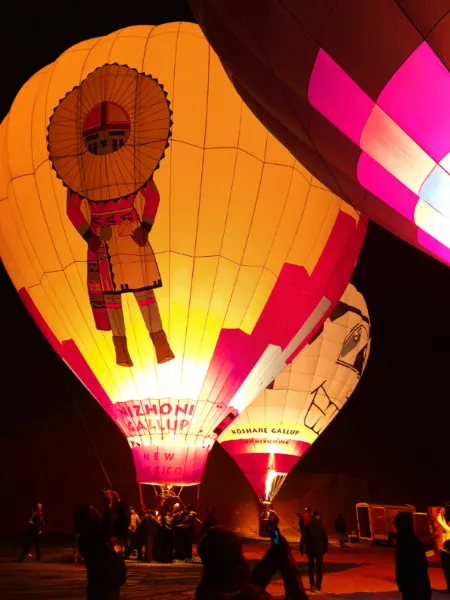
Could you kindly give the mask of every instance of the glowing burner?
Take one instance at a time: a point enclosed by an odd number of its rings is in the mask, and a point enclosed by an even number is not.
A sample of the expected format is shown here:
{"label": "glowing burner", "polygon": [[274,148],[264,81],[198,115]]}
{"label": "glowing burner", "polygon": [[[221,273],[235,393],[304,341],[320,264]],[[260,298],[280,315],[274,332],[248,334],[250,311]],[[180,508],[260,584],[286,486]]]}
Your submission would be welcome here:
{"label": "glowing burner", "polygon": [[277,472],[275,468],[275,459],[274,454],[270,454],[267,475],[265,483],[265,500],[271,502],[272,502],[280,489],[285,480],[287,476],[287,473]]}

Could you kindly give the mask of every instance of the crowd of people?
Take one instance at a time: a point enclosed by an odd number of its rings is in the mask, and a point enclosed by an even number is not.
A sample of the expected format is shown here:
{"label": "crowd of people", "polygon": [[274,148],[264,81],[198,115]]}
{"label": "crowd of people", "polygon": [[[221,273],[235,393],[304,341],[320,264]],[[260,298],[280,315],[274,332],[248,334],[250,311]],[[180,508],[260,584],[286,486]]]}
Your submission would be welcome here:
{"label": "crowd of people", "polygon": [[160,511],[154,510],[147,510],[141,518],[134,509],[130,507],[130,522],[128,528],[128,536],[125,548],[125,558],[130,558],[137,552],[137,561],[150,562],[154,561],[168,563],[174,560],[192,560],[192,549],[194,541],[195,525],[197,514],[191,505],[182,508],[178,501],[171,508],[167,506]]}
{"label": "crowd of people", "polygon": [[[147,510],[141,518],[133,508],[127,508],[114,490],[103,490],[103,511],[99,512],[93,505],[85,505],[76,510],[74,519],[77,538],[76,549],[85,564],[87,576],[87,600],[119,600],[121,587],[125,584],[127,576],[126,560],[135,554],[138,561],[168,563],[178,560],[192,560],[196,520],[201,524],[201,537],[197,547],[197,553],[203,564],[203,573],[195,595],[196,600],[224,600],[232,596],[234,600],[271,600],[266,588],[277,569],[283,578],[286,600],[307,600],[306,593],[289,544],[279,530],[279,517],[274,510],[265,508],[260,518],[267,523],[267,532],[272,541],[264,556],[251,572],[243,553],[242,540],[232,531],[217,524],[214,507],[202,523],[191,505],[181,506],[180,502],[162,504],[159,511]],[[411,514],[400,512],[395,519],[396,530],[395,571],[397,584],[404,600],[431,600],[432,593],[428,571],[428,562],[423,545],[415,534]],[[310,591],[321,591],[323,575],[323,560],[328,551],[328,538],[320,513],[308,507],[298,514],[300,533],[300,553],[307,556]],[[29,554],[31,547],[35,546],[36,560],[40,560],[40,538],[44,525],[43,504],[37,504],[28,522],[28,531],[23,548],[18,560],[23,561]],[[442,530],[441,558],[448,588],[450,583],[450,504],[437,517]],[[347,524],[340,514],[334,524],[342,552],[347,547]]]}

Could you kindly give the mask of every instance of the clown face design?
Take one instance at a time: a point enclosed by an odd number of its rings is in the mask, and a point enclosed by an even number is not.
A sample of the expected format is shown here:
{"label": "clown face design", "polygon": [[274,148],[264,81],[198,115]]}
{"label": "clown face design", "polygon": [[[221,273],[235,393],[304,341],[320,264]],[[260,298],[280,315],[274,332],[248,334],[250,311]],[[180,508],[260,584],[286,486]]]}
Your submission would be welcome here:
{"label": "clown face design", "polygon": [[342,349],[338,358],[337,363],[348,368],[352,369],[361,377],[366,361],[366,356],[368,348],[369,338],[369,334],[368,323],[362,322],[354,326],[354,327],[347,336],[343,344]]}
{"label": "clown face design", "polygon": [[321,433],[341,409],[353,391],[362,374],[366,364],[370,347],[370,322],[366,308],[362,310],[363,304],[359,307],[341,300],[336,306],[329,318],[310,342],[308,352],[317,357],[317,364],[314,370],[314,376],[311,381],[313,386],[308,396],[308,408],[305,415],[304,425],[317,434]]}

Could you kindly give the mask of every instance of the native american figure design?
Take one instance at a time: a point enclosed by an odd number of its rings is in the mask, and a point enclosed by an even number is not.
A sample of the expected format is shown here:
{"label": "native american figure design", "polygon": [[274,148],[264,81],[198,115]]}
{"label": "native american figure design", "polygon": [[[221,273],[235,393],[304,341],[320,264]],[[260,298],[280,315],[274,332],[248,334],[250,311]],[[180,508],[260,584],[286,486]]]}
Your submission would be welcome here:
{"label": "native american figure design", "polygon": [[101,67],[93,72],[78,86],[68,93],[55,110],[48,129],[48,149],[54,169],[67,188],[67,215],[74,227],[87,243],[87,288],[97,330],[112,331],[117,365],[131,368],[133,364],[128,349],[121,295],[127,293],[134,294],[155,349],[157,362],[161,364],[174,358],[163,328],[154,289],[162,286],[161,278],[154,252],[148,240],[156,215],[160,198],[157,187],[152,178],[168,145],[171,125],[171,113],[165,92],[157,80],[122,65],[112,64]]}

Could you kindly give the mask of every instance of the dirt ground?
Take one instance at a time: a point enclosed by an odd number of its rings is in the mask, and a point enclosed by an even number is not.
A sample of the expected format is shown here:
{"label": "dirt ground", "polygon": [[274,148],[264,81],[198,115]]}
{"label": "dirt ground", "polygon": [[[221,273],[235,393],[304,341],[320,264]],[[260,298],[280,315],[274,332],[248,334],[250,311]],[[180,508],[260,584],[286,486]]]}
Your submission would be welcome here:
{"label": "dirt ground", "polygon": [[[74,564],[71,547],[53,544],[43,548],[41,563],[31,559],[21,564],[15,561],[19,551],[17,544],[3,544],[0,548],[0,600],[52,600],[61,599],[81,600],[85,599],[85,573],[83,563]],[[375,547],[363,544],[356,544],[343,554],[333,546],[325,560],[325,572],[322,593],[311,593],[310,597],[325,599],[338,598],[344,600],[400,600],[401,596],[396,591],[393,563],[393,550],[389,548]],[[192,599],[201,574],[201,564],[175,563],[171,565],[142,564],[129,560],[128,581],[122,592],[122,600],[171,600]],[[261,542],[245,543],[245,554],[253,565],[267,550],[267,543]],[[432,585],[435,590],[444,590],[444,578],[441,570],[437,564],[429,567]],[[306,589],[308,587],[306,561],[292,544]],[[276,597],[283,597],[283,581],[276,575],[268,590]],[[433,600],[444,600],[449,595],[436,591],[433,595]]]}

